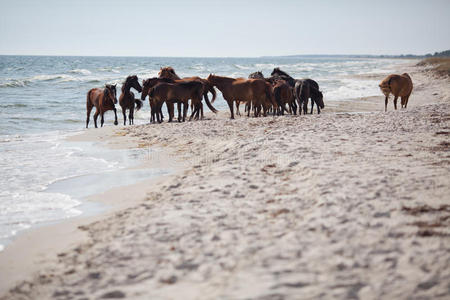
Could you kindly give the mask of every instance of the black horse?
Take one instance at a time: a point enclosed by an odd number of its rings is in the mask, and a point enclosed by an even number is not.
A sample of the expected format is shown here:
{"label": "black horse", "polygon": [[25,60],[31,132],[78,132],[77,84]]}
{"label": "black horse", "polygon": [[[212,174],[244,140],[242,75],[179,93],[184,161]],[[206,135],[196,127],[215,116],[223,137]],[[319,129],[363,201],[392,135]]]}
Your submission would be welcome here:
{"label": "black horse", "polygon": [[311,114],[313,114],[314,103],[316,103],[318,114],[320,114],[320,109],[324,107],[323,96],[322,92],[315,88],[307,78],[306,80],[297,80],[294,89],[294,95],[298,102],[299,106],[299,113],[300,115],[303,107],[303,113],[307,115],[307,109],[308,99],[311,98]]}
{"label": "black horse", "polygon": [[[324,109],[323,96],[322,92],[320,92],[318,83],[311,79],[295,79],[277,67],[271,73],[272,77],[276,76],[281,78],[287,82],[294,90],[294,95],[298,102],[300,110],[302,106],[305,114],[307,110],[306,108],[309,97],[311,99],[311,115],[313,112],[314,103],[317,103],[318,113],[320,113],[320,108]],[[303,85],[303,97],[300,90]]]}

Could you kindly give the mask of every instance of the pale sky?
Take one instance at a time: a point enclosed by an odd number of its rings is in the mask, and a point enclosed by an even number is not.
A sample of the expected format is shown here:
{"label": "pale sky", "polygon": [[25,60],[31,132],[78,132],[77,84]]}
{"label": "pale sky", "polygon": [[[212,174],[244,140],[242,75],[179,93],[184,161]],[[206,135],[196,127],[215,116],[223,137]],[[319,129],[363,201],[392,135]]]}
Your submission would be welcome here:
{"label": "pale sky", "polygon": [[147,56],[216,57],[248,57],[305,54],[420,54],[450,49],[450,0],[411,0],[343,1],[331,0],[285,1],[281,0],[233,1],[201,0],[197,1],[91,0],[68,1],[60,0],[0,0],[0,54],[41,55]]}

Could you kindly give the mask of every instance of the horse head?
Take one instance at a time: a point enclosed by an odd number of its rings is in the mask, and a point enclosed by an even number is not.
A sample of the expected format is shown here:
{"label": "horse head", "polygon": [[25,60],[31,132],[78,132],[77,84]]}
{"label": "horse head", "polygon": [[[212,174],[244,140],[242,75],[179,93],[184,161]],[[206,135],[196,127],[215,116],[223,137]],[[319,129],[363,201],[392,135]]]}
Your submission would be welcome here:
{"label": "horse head", "polygon": [[209,83],[213,85],[215,81],[216,77],[214,74],[210,73],[208,77],[206,79]]}
{"label": "horse head", "polygon": [[250,79],[265,79],[263,74],[262,71],[258,71],[253,73],[252,73],[247,77]]}
{"label": "horse head", "polygon": [[323,93],[320,91],[318,91],[317,104],[322,109],[324,108]]}
{"label": "horse head", "polygon": [[171,67],[163,67],[165,68],[160,68],[158,75],[159,78],[167,78],[175,80],[179,80],[180,78],[175,72],[173,68]]}
{"label": "horse head", "polygon": [[142,92],[142,88],[140,84],[139,83],[137,75],[133,75],[128,77],[127,76],[126,83],[128,83],[130,87],[134,88],[136,90],[140,93]]}
{"label": "horse head", "polygon": [[110,100],[113,104],[117,104],[116,91],[116,85],[112,85],[109,84],[105,85],[104,94],[105,97]]}
{"label": "horse head", "polygon": [[271,76],[273,76],[277,74],[277,76],[280,72],[281,71],[279,67],[275,67],[277,68],[274,68],[271,74]]}
{"label": "horse head", "polygon": [[150,88],[151,83],[151,79],[144,79],[142,83],[142,87],[141,100],[145,100],[145,99],[148,94],[148,92]]}

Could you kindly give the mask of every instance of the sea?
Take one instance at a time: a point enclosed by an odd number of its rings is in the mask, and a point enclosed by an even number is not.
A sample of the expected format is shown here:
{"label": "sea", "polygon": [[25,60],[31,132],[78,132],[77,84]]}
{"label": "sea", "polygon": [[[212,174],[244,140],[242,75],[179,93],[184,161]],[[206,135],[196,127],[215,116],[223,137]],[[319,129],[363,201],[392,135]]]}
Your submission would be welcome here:
{"label": "sea", "polygon": [[[149,150],[118,150],[108,149],[91,142],[70,142],[67,138],[85,131],[86,107],[86,94],[89,89],[102,86],[106,83],[118,84],[118,98],[121,84],[128,75],[137,75],[140,80],[156,76],[161,67],[172,66],[181,77],[194,76],[206,77],[211,73],[218,75],[234,77],[247,77],[251,72],[262,71],[267,77],[275,67],[279,67],[295,78],[312,78],[318,82],[323,93],[325,104],[335,101],[380,95],[377,75],[392,72],[411,61],[402,59],[346,57],[342,56],[310,56],[243,58],[175,58],[153,57],[79,57],[57,56],[0,56],[0,251],[22,230],[86,214],[94,213],[105,208],[85,200],[89,196],[119,185],[130,184],[154,176],[160,176],[171,171],[158,169],[138,170],[132,169]],[[135,114],[135,124],[146,124],[149,119],[149,105],[145,102],[143,109]],[[214,105],[218,110],[227,112],[226,104],[219,91]],[[113,114],[110,110],[105,116],[105,126],[113,126]],[[123,124],[120,108],[117,104],[119,124]]]}

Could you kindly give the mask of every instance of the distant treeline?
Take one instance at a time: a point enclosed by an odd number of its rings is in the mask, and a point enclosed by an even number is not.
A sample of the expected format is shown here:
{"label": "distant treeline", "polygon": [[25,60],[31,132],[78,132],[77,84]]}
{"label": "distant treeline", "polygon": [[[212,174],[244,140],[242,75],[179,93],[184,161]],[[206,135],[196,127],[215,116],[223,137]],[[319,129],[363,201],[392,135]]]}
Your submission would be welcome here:
{"label": "distant treeline", "polygon": [[447,51],[437,52],[433,53],[435,54],[430,54],[430,53],[425,55],[425,57],[450,57],[450,50],[445,50]]}
{"label": "distant treeline", "polygon": [[[280,56],[283,57],[289,57],[293,58],[297,57],[301,58],[302,57],[340,57],[361,58],[419,58],[440,57],[450,57],[450,50],[446,50],[441,52],[436,52],[433,54],[430,53],[423,55],[404,54],[400,55],[294,55]],[[276,56],[263,56],[266,57],[278,57]]]}

